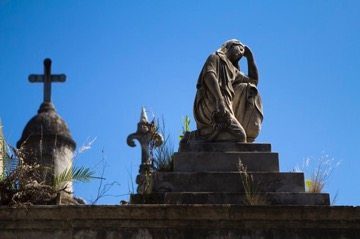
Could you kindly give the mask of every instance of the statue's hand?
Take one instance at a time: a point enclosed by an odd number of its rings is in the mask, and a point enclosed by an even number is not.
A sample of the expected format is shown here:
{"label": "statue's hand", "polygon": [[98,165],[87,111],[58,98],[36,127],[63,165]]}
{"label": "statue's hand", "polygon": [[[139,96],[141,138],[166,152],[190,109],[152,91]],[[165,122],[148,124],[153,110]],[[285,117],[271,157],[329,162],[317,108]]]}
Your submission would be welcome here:
{"label": "statue's hand", "polygon": [[251,49],[247,46],[245,44],[244,49],[245,47],[244,55],[246,58],[251,57],[252,57],[252,53]]}
{"label": "statue's hand", "polygon": [[212,124],[214,128],[218,130],[227,129],[231,124],[231,118],[230,113],[226,111],[225,113],[219,112],[219,111],[217,112],[213,112],[212,115]]}
{"label": "statue's hand", "polygon": [[224,129],[228,128],[231,123],[231,119],[230,114],[226,108],[226,106],[224,100],[222,99],[217,102],[217,111],[214,111],[212,114],[212,123],[214,128],[217,129]]}

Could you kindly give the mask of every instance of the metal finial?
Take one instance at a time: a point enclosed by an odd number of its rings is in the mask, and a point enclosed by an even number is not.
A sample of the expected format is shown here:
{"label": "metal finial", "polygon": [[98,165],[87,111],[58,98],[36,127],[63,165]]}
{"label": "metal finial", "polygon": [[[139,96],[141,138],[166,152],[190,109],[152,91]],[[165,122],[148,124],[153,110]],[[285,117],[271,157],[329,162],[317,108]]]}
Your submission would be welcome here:
{"label": "metal finial", "polygon": [[148,122],[148,117],[146,111],[146,110],[143,106],[142,108],[140,117],[140,121],[138,122]]}
{"label": "metal finial", "polygon": [[149,176],[153,170],[153,165],[152,151],[154,147],[158,147],[164,142],[163,137],[158,131],[157,133],[157,128],[154,121],[149,123],[147,117],[146,112],[143,106],[141,113],[140,121],[137,126],[137,132],[130,134],[127,138],[127,144],[132,147],[136,147],[134,140],[139,141],[141,148],[141,163],[139,171],[139,175],[137,179],[138,187],[138,193],[144,193],[144,186],[143,179]]}

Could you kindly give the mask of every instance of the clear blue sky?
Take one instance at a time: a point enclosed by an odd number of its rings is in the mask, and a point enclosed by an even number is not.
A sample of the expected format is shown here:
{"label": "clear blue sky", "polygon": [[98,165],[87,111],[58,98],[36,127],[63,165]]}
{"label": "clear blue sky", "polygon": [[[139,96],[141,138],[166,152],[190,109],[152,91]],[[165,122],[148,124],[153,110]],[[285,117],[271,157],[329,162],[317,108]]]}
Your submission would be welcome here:
{"label": "clear blue sky", "polygon": [[[66,84],[53,84],[53,101],[59,114],[65,119],[79,147],[90,138],[98,138],[91,149],[77,157],[76,164],[88,166],[100,173],[99,163],[104,156],[108,166],[105,173],[106,182],[118,181],[121,185],[112,189],[111,194],[128,194],[131,175],[136,176],[140,159],[140,149],[127,147],[126,136],[135,131],[142,105],[148,108],[149,116],[164,117],[167,128],[176,147],[181,129],[181,119],[186,115],[191,115],[197,77],[207,56],[218,48],[226,39],[237,38],[252,48],[258,65],[260,77],[259,89],[263,100],[265,117],[262,131],[257,141],[271,143],[274,151],[280,153],[281,171],[291,171],[307,157],[319,158],[323,151],[342,163],[334,171],[325,189],[333,197],[338,191],[337,204],[360,205],[360,110],[359,106],[360,66],[360,1],[354,1],[142,1],[90,1],[56,0],[52,1],[30,0],[0,0],[0,58],[1,100],[0,114],[8,142],[15,145],[27,121],[35,114],[42,100],[42,85],[28,83],[27,76],[32,73],[43,73],[43,58],[50,57],[53,61],[53,73],[64,73],[68,76]],[[95,198],[98,182],[94,181],[89,184],[76,184],[76,194],[90,201]],[[100,203],[115,204],[129,196],[103,198]]]}

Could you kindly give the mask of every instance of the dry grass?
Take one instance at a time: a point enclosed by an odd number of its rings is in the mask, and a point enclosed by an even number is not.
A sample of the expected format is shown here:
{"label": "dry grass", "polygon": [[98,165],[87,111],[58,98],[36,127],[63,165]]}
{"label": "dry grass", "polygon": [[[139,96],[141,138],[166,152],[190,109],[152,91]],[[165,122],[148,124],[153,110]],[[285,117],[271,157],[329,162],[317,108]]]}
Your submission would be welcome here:
{"label": "dry grass", "polygon": [[160,145],[157,147],[152,147],[151,154],[153,159],[152,163],[156,171],[173,171],[173,162],[174,146],[172,142],[171,143],[170,135],[167,133],[164,118],[162,118],[162,122],[160,125],[160,120],[157,120],[157,125],[156,132],[160,133],[164,138],[164,142]]}
{"label": "dry grass", "polygon": [[245,197],[244,204],[253,206],[258,205],[266,205],[267,203],[266,199],[263,195],[259,193],[258,186],[258,185],[254,180],[253,175],[248,174],[247,168],[246,166],[242,164],[241,160],[239,160],[238,167],[244,189]]}
{"label": "dry grass", "polygon": [[319,193],[323,192],[324,188],[328,181],[334,169],[340,165],[340,162],[331,157],[327,154],[323,154],[316,160],[311,157],[307,157],[303,162],[302,168],[297,167],[294,171],[300,172],[304,172],[306,178],[305,183],[306,188],[306,192],[313,193]]}

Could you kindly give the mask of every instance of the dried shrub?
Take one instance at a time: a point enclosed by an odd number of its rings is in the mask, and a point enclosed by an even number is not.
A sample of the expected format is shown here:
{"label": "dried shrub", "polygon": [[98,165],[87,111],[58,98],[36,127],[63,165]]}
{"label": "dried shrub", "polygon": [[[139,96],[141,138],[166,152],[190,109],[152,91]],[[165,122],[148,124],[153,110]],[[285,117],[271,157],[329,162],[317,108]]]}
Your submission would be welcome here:
{"label": "dried shrub", "polygon": [[43,182],[38,182],[38,178],[40,178],[43,169],[37,164],[29,165],[24,163],[20,163],[16,169],[9,173],[9,175],[3,178],[0,182],[0,205],[6,205],[18,207],[18,206],[31,205],[42,205],[55,204],[61,190],[55,190],[54,187],[47,185]]}
{"label": "dried shrub", "polygon": [[[64,172],[57,176],[50,175],[51,169],[36,163],[25,163],[27,162],[26,158],[29,151],[24,149],[25,141],[19,149],[7,145],[6,149],[11,149],[11,152],[3,151],[4,166],[2,169],[2,176],[0,180],[0,205],[7,205],[15,207],[34,205],[51,205],[64,203],[69,204],[83,204],[83,201],[71,196],[62,197],[62,195],[71,195],[71,192],[66,191],[67,183],[73,181],[78,181],[85,182],[97,177],[92,176],[94,173],[87,168],[83,167],[78,168],[74,167],[64,170]],[[50,185],[45,182],[45,178],[49,178],[53,178],[53,183]]]}

